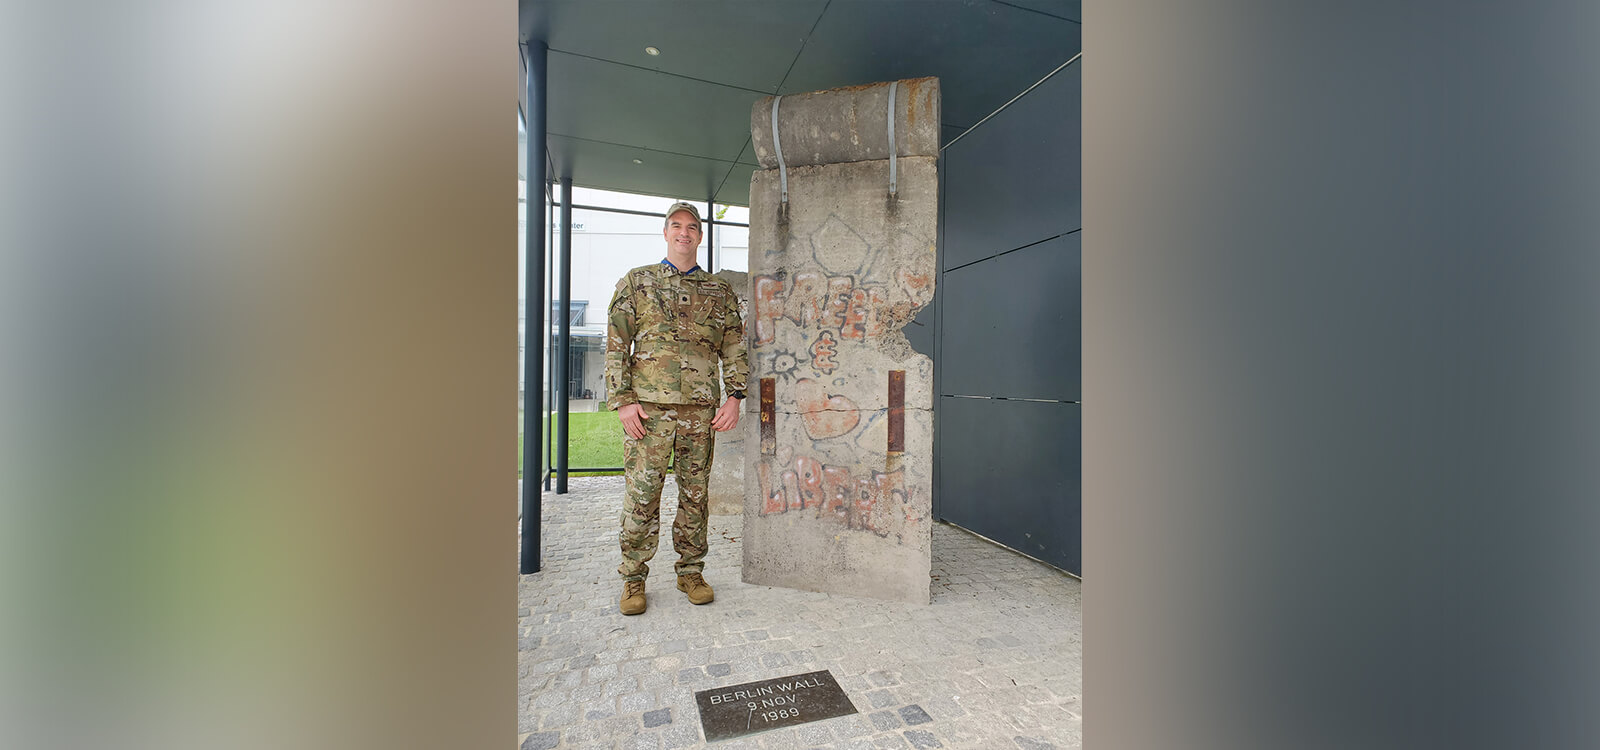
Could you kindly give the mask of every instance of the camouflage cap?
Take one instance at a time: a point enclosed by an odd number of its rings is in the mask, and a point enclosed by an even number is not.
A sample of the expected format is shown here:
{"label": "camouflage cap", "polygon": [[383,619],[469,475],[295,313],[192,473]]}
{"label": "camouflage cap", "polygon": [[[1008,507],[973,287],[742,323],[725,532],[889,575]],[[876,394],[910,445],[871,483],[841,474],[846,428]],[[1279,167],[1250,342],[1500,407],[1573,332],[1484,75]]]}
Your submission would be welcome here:
{"label": "camouflage cap", "polygon": [[697,223],[703,223],[699,212],[695,205],[687,202],[676,202],[667,209],[665,217],[664,226],[670,221],[671,216],[679,211],[688,211],[693,215]]}

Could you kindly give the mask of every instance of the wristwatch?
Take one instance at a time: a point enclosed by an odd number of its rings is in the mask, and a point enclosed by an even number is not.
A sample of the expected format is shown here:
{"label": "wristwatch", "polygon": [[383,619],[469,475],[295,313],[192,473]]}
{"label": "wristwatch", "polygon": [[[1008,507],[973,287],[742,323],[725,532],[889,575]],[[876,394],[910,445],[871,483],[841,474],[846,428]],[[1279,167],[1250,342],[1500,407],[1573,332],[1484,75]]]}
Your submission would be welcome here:
{"label": "wristwatch", "polygon": [[735,390],[729,392],[729,397],[735,399],[744,400],[746,397],[746,393],[742,390]]}

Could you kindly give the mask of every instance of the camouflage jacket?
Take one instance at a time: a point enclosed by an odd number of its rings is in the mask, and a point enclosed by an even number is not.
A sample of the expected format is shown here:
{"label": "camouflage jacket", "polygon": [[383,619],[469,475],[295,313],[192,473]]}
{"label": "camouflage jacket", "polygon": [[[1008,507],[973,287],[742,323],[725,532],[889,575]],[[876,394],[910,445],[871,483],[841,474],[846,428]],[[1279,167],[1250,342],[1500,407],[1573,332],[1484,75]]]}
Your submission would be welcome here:
{"label": "camouflage jacket", "polygon": [[722,387],[728,391],[745,391],[748,373],[744,328],[739,312],[739,300],[730,283],[697,269],[685,275],[669,264],[658,263],[629,270],[618,283],[609,308],[605,368],[609,407],[615,409],[635,402],[713,404],[720,402],[717,379],[719,358],[722,364]]}

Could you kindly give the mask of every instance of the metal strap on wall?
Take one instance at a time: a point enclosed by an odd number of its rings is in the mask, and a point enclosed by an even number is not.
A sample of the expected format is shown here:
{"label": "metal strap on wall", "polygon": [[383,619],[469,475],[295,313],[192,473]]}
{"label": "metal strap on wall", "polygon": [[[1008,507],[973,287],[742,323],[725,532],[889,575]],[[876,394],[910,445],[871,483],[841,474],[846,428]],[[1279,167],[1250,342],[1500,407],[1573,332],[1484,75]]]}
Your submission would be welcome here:
{"label": "metal strap on wall", "polygon": [[896,195],[897,186],[895,129],[896,109],[895,105],[897,81],[890,84],[888,95],[888,105],[887,126],[889,157],[889,193],[891,197]]}
{"label": "metal strap on wall", "polygon": [[778,121],[779,103],[782,97],[777,95],[773,100],[772,113],[772,133],[775,152],[780,170],[781,204],[786,209],[788,197],[787,190],[787,173],[781,149],[778,127]]}

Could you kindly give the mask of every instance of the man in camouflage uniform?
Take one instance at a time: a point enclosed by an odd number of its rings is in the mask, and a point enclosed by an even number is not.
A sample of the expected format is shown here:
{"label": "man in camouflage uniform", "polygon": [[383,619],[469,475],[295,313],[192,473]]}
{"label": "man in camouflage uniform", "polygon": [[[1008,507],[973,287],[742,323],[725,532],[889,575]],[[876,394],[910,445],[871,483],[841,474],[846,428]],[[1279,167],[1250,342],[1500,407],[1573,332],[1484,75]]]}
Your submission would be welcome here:
{"label": "man in camouflage uniform", "polygon": [[[673,545],[679,556],[676,566],[677,586],[693,604],[709,604],[715,595],[702,576],[707,548],[708,486],[716,432],[736,427],[749,372],[737,294],[727,281],[712,276],[695,263],[702,230],[698,210],[690,203],[674,203],[668,210],[664,231],[668,256],[662,262],[632,269],[620,280],[609,308],[606,365],[608,405],[617,410],[625,433],[626,491],[620,533],[624,590],[619,609],[628,616],[645,611],[644,583],[658,545],[660,497],[669,460],[673,462],[680,499],[673,527]],[[722,365],[722,386],[728,395],[719,408],[718,360]]]}

